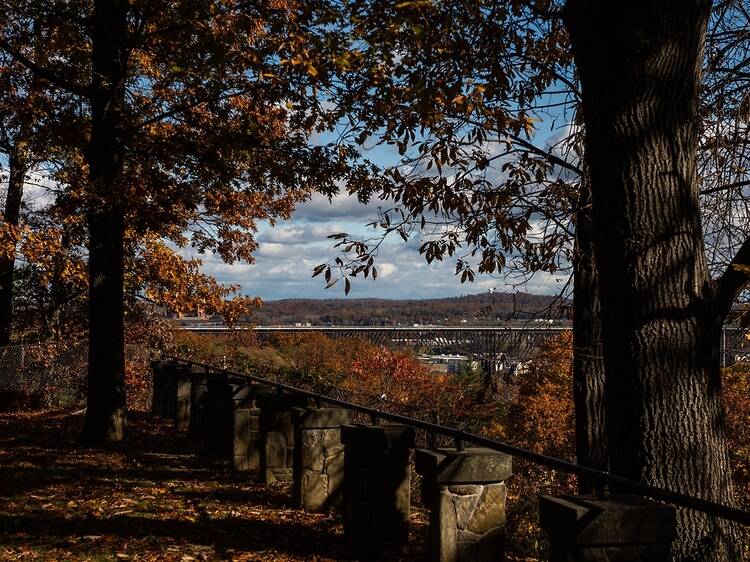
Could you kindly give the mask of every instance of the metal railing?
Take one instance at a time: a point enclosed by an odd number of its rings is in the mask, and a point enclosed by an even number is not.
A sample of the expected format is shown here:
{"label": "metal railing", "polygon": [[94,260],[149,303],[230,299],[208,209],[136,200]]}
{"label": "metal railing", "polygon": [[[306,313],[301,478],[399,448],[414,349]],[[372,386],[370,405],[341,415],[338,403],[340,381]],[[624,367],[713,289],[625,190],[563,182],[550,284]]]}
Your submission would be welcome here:
{"label": "metal railing", "polygon": [[374,424],[384,420],[417,428],[434,435],[439,434],[452,438],[458,450],[462,450],[467,442],[478,445],[576,476],[587,478],[596,483],[596,487],[600,495],[604,495],[607,485],[642,496],[701,512],[745,525],[750,527],[750,512],[661,488],[645,484],[606,472],[527,450],[502,442],[450,427],[395,413],[391,413],[306,390],[284,383],[249,374],[229,370],[175,356],[166,355],[165,357],[180,362],[206,368],[208,371],[246,379],[310,398],[317,404],[324,403],[337,406],[367,415]]}

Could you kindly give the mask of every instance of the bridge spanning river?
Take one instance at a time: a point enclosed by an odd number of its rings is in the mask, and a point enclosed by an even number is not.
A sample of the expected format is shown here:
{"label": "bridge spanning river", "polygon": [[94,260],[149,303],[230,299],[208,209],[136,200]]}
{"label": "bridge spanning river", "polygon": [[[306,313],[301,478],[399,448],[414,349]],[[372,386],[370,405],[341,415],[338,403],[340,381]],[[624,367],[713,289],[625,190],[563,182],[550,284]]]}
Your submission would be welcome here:
{"label": "bridge spanning river", "polygon": [[[410,347],[429,354],[458,354],[467,356],[479,362],[486,373],[495,373],[499,369],[532,359],[536,356],[545,341],[569,331],[570,327],[508,327],[486,326],[405,326],[390,327],[368,326],[258,326],[251,329],[257,334],[261,342],[270,341],[274,334],[314,332],[323,333],[332,338],[361,338],[376,344],[396,348]],[[722,361],[725,366],[738,361],[746,361],[750,356],[750,344],[746,337],[748,329],[725,327],[722,334]],[[182,326],[186,330],[201,333],[230,333],[234,331],[224,325],[203,325]]]}
{"label": "bridge spanning river", "polygon": [[[331,327],[309,326],[291,326],[272,327],[258,326],[253,329],[261,341],[268,341],[276,334],[314,332],[323,333],[332,338],[360,338],[376,344],[394,348],[412,348],[431,355],[454,354],[464,355],[479,362],[486,373],[494,373],[501,368],[532,359],[545,341],[570,330],[565,327],[528,328],[524,327],[484,327],[480,326],[466,327],[441,326],[383,327],[335,326]],[[191,326],[184,329],[201,333],[220,333],[230,331],[224,326]]]}

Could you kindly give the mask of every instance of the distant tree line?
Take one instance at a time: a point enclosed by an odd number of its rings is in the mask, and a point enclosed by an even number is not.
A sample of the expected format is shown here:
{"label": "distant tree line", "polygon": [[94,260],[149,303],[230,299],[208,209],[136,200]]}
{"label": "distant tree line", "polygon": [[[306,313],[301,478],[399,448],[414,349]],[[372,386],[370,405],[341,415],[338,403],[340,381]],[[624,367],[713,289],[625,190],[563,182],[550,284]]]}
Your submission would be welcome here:
{"label": "distant tree line", "polygon": [[484,293],[457,297],[413,300],[363,299],[289,299],[265,302],[263,306],[254,310],[252,315],[242,319],[261,325],[308,323],[316,326],[337,325],[368,326],[388,326],[426,324],[455,326],[468,325],[481,325],[488,326],[524,323],[537,318],[549,318],[561,323],[569,323],[565,308],[560,306],[556,298],[524,293]]}

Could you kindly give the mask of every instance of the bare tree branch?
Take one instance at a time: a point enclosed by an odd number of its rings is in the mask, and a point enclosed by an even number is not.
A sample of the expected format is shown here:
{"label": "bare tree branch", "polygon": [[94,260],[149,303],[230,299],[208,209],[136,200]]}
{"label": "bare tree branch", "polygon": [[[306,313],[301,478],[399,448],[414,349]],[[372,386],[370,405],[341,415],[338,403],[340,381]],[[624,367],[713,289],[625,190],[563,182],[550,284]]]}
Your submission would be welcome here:
{"label": "bare tree branch", "polygon": [[51,83],[69,92],[79,96],[85,97],[89,96],[90,86],[81,86],[63,78],[51,70],[40,66],[17,50],[4,39],[0,38],[0,48],[6,52],[15,60],[26,67],[38,76],[47,80]]}
{"label": "bare tree branch", "polygon": [[750,279],[750,236],[744,242],[721,277],[716,282],[716,303],[718,311],[722,320],[726,317],[732,305],[739,294],[745,287]]}
{"label": "bare tree branch", "polygon": [[508,134],[507,136],[516,143],[522,146],[532,152],[549,160],[550,163],[566,169],[580,175],[584,175],[581,169],[573,164],[562,159],[549,152],[544,150],[516,135]]}
{"label": "bare tree branch", "polygon": [[740,187],[750,186],[750,180],[743,180],[735,182],[709,188],[701,191],[699,195],[705,195],[713,193],[724,190],[727,190]]}

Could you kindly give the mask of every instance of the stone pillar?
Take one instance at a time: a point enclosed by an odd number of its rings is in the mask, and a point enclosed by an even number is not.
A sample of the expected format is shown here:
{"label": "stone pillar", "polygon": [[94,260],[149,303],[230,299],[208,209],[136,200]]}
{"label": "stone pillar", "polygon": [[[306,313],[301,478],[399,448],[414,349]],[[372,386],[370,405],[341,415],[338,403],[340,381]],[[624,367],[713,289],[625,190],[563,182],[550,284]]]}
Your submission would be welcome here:
{"label": "stone pillar", "polygon": [[179,362],[174,368],[166,371],[163,382],[162,418],[169,420],[174,421],[176,416],[176,409],[177,403],[176,399],[177,391],[177,370],[179,366]]}
{"label": "stone pillar", "polygon": [[231,459],[233,451],[234,417],[234,403],[233,396],[238,389],[248,384],[247,379],[236,377],[229,377],[223,374],[215,376],[209,376],[207,380],[206,409],[207,434],[206,445],[207,451],[211,454],[222,458]]}
{"label": "stone pillar", "polygon": [[293,461],[294,429],[292,421],[292,408],[305,408],[308,404],[307,397],[296,394],[279,392],[272,394],[259,396],[257,402],[260,409],[259,421],[262,443],[260,454],[260,479],[264,484],[268,484],[279,481],[284,482],[291,482],[293,477]]}
{"label": "stone pillar", "polygon": [[413,428],[399,425],[357,425],[342,425],[341,438],[345,446],[345,463],[343,508],[344,530],[348,539],[363,552],[376,553],[389,546],[405,545],[408,541],[410,500],[410,451],[414,445],[415,433]]}
{"label": "stone pillar", "polygon": [[504,482],[512,473],[512,458],[508,455],[486,448],[470,448],[459,452],[455,449],[417,450],[415,458],[415,471],[423,476],[422,491],[423,501],[430,510],[430,518],[428,560],[432,562],[497,562],[504,559],[506,486]]}
{"label": "stone pillar", "polygon": [[311,408],[303,409],[295,408],[292,412],[292,419],[294,426],[293,483],[293,496],[295,505],[309,512],[323,512],[339,505],[343,496],[344,458],[344,447],[341,441],[341,425],[349,423],[349,411],[341,408]]}
{"label": "stone pillar", "polygon": [[196,374],[192,380],[190,392],[190,418],[188,434],[192,441],[200,444],[204,444],[206,439],[208,430],[207,411],[208,406],[207,402],[208,382],[209,375],[207,372],[202,374]]}
{"label": "stone pillar", "polygon": [[674,507],[632,495],[619,494],[599,498],[595,496],[540,496],[540,526],[548,533],[550,541],[550,562],[605,562],[645,560],[652,562],[671,562],[671,544],[676,534],[676,513]]}
{"label": "stone pillar", "polygon": [[187,432],[190,426],[191,412],[191,394],[192,382],[195,377],[206,377],[206,368],[194,365],[186,364],[179,364],[176,369],[175,396],[175,414],[174,418],[176,428],[180,431]]}
{"label": "stone pillar", "polygon": [[173,372],[177,365],[177,361],[171,360],[151,360],[151,366],[153,375],[152,382],[152,414],[156,417],[163,417],[164,413],[166,390],[165,386],[167,377],[171,376],[170,373]]}
{"label": "stone pillar", "polygon": [[253,471],[260,474],[260,453],[263,443],[262,435],[260,429],[260,409],[257,403],[260,397],[275,393],[275,386],[252,383],[239,388],[233,396],[233,468],[242,471]]}

